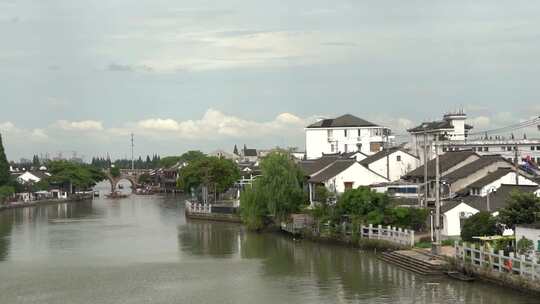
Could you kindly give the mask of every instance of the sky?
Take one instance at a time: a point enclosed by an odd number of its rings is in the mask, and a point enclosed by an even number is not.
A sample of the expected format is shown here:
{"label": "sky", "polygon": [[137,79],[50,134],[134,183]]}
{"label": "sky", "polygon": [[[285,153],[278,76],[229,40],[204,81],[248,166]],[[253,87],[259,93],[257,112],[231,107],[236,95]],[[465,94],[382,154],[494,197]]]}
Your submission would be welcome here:
{"label": "sky", "polygon": [[88,161],[93,155],[124,157],[130,154],[130,134],[135,133],[135,154],[177,155],[192,148],[209,152],[216,149],[232,150],[234,144],[260,148],[296,146],[304,149],[304,126],[322,117],[333,117],[348,113],[391,128],[395,134],[405,134],[407,128],[429,120],[440,119],[444,112],[465,109],[476,131],[508,125],[539,115],[540,43],[540,1],[458,0],[454,1],[384,0],[325,1],[321,0],[270,1],[107,0],[78,1],[68,0],[0,0],[0,129],[9,160],[38,154],[76,151]]}

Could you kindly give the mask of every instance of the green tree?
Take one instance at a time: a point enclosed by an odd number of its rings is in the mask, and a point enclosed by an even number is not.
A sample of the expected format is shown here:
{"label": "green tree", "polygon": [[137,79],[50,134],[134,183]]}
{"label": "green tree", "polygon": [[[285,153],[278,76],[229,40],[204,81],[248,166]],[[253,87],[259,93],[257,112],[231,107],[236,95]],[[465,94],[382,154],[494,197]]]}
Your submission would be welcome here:
{"label": "green tree", "polygon": [[105,179],[105,175],[98,169],[89,165],[75,163],[67,161],[52,161],[48,163],[49,171],[52,176],[46,178],[46,182],[50,184],[57,185],[67,188],[68,187],[74,191],[79,190],[84,190],[92,187],[97,183]]}
{"label": "green tree", "polygon": [[191,151],[186,152],[180,156],[180,160],[189,164],[190,163],[194,161],[202,159],[206,157],[206,156],[203,152],[195,150],[191,150]]}
{"label": "green tree", "polygon": [[504,224],[509,228],[514,229],[517,224],[530,224],[536,222],[536,215],[540,210],[540,200],[534,193],[520,192],[514,192],[510,194],[507,206],[499,211],[499,221]]}
{"label": "green tree", "polygon": [[262,228],[257,226],[264,224],[264,218],[269,215],[275,217],[278,221],[284,219],[293,212],[299,211],[304,202],[304,198],[302,186],[303,174],[299,167],[292,160],[289,154],[279,151],[270,154],[261,161],[261,165],[262,176],[255,181],[252,187],[245,190],[242,194],[240,200],[241,215],[244,222],[248,223],[251,228]]}
{"label": "green tree", "polygon": [[9,163],[8,163],[4,149],[3,143],[2,140],[2,136],[0,133],[0,186],[7,185],[10,181]]}
{"label": "green tree", "polygon": [[386,194],[373,191],[367,187],[359,187],[359,188],[346,191],[339,199],[335,207],[335,220],[339,220],[340,216],[347,215],[355,217],[366,223],[375,224],[384,224],[385,209],[389,206],[390,200]]}
{"label": "green tree", "polygon": [[517,250],[520,255],[526,255],[534,251],[534,242],[524,237],[522,237],[517,243]]}
{"label": "green tree", "polygon": [[4,203],[8,197],[9,198],[15,191],[15,188],[11,186],[3,185],[5,186],[0,186],[0,203]]}
{"label": "green tree", "polygon": [[187,192],[191,191],[193,189],[197,189],[205,185],[210,191],[214,191],[217,193],[222,193],[231,187],[240,178],[240,173],[236,165],[230,160],[213,157],[209,157],[205,156],[205,157],[192,161],[185,167],[180,170],[178,182],[177,186]]}
{"label": "green tree", "polygon": [[120,168],[115,166],[111,168],[110,167],[110,172],[111,176],[116,178],[121,176]]}
{"label": "green tree", "polygon": [[496,218],[492,216],[489,212],[482,211],[466,219],[463,223],[461,230],[461,237],[463,241],[469,242],[474,241],[473,237],[484,236],[491,236],[499,234],[500,232],[497,226]]}
{"label": "green tree", "polygon": [[138,183],[142,185],[149,184],[151,181],[151,177],[148,173],[144,173],[140,175],[138,179]]}
{"label": "green tree", "polygon": [[175,165],[182,160],[180,156],[167,156],[160,159],[159,166],[162,168],[169,168]]}
{"label": "green tree", "polygon": [[424,208],[398,207],[393,208],[389,208],[385,211],[385,215],[384,224],[398,227],[403,228],[411,229],[417,231],[421,231],[425,229],[427,223],[427,219],[429,215],[429,211]]}

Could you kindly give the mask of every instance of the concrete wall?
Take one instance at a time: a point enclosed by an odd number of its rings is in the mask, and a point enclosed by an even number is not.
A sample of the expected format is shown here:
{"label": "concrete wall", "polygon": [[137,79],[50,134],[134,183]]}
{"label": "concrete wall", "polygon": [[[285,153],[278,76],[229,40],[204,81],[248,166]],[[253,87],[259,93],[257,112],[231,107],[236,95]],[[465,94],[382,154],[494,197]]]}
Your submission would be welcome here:
{"label": "concrete wall", "polygon": [[516,226],[515,232],[516,240],[517,241],[521,240],[523,236],[524,237],[534,242],[534,249],[539,252],[540,246],[540,229],[529,228],[525,227]]}
{"label": "concrete wall", "polygon": [[[399,150],[390,155],[389,158],[390,176],[389,180],[394,181],[398,180],[403,176],[413,170],[417,168],[420,164],[420,160],[417,158],[409,154]],[[372,170],[385,177],[387,177],[387,158],[385,157],[370,164],[369,167]],[[397,161],[398,156],[401,157],[401,161]]]}
{"label": "concrete wall", "polygon": [[466,204],[462,203],[443,214],[443,228],[441,232],[442,236],[451,237],[460,236],[461,232],[460,213],[464,212],[470,215],[473,215],[479,212],[479,210],[472,208]]}

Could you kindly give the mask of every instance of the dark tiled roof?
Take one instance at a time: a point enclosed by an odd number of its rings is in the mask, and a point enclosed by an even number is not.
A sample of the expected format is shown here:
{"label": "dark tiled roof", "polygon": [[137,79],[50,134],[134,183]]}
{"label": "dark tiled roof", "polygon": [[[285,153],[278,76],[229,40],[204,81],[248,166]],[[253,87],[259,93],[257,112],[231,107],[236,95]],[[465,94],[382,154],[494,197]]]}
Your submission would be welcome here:
{"label": "dark tiled roof", "polygon": [[499,169],[495,171],[490,173],[486,176],[475,182],[469,185],[468,188],[481,188],[494,182],[514,171],[512,168],[499,168]]}
{"label": "dark tiled roof", "polygon": [[340,156],[334,155],[330,156],[324,156],[318,159],[312,160],[308,160],[299,162],[299,164],[301,168],[304,172],[306,176],[310,176],[315,173],[316,173],[321,170],[328,166],[337,160],[340,159]]}
{"label": "dark tiled roof", "polygon": [[321,183],[326,181],[334,177],[345,170],[352,166],[357,161],[346,159],[341,159],[336,161],[326,168],[317,174],[310,178],[310,182]]}
{"label": "dark tiled roof", "polygon": [[426,122],[425,122],[418,126],[407,130],[409,131],[408,132],[412,133],[425,132],[423,131],[429,132],[444,129],[448,129],[453,130],[454,128],[449,121],[445,120],[440,121]]}
{"label": "dark tiled roof", "polygon": [[250,157],[257,156],[258,156],[257,151],[256,149],[244,149],[244,156]]}
{"label": "dark tiled roof", "polygon": [[[490,211],[493,212],[506,207],[511,194],[514,192],[518,192],[533,193],[540,188],[537,186],[515,185],[501,185],[498,190],[490,194]],[[478,210],[483,211],[487,211],[487,197],[473,196],[469,196],[446,202],[441,208],[441,212],[445,212],[452,209],[458,205],[462,202]]]}
{"label": "dark tiled roof", "polygon": [[370,164],[379,160],[398,151],[400,151],[408,154],[416,158],[418,157],[414,156],[404,149],[400,147],[393,147],[387,150],[380,151],[370,156],[369,156],[361,161],[360,162],[362,165],[367,166]]}
{"label": "dark tiled roof", "polygon": [[354,155],[359,154],[363,155],[367,157],[369,156],[365,154],[360,151],[357,151],[353,152],[349,152],[340,154],[345,158],[352,158]]}
{"label": "dark tiled roof", "polygon": [[[469,157],[474,156],[480,159],[480,156],[474,152],[470,151],[451,151],[443,154],[439,156],[440,172],[443,173],[469,158]],[[418,168],[410,172],[406,177],[417,177],[424,178],[424,164]],[[435,178],[435,159],[428,161],[428,178]]]}
{"label": "dark tiled roof", "polygon": [[324,119],[313,124],[307,127],[310,128],[325,128],[346,127],[374,127],[378,125],[352,115],[347,114],[334,119]]}
{"label": "dark tiled roof", "polygon": [[451,183],[463,178],[467,177],[482,169],[487,166],[488,166],[497,162],[509,162],[502,157],[498,155],[487,155],[483,156],[475,161],[464,166],[450,173],[443,176],[446,181]]}

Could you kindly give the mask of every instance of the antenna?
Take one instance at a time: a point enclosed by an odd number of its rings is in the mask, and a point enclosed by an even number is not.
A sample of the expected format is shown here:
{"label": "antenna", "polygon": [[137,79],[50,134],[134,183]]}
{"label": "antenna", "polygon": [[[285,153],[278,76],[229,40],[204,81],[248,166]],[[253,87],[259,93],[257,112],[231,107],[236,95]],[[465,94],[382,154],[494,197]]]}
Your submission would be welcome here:
{"label": "antenna", "polygon": [[134,170],[134,135],[135,134],[131,133],[131,169]]}

